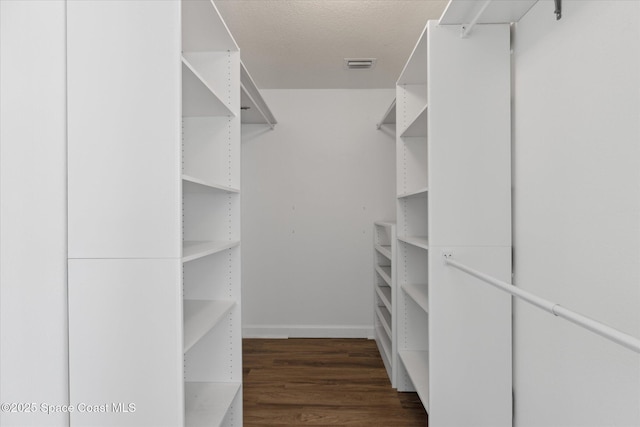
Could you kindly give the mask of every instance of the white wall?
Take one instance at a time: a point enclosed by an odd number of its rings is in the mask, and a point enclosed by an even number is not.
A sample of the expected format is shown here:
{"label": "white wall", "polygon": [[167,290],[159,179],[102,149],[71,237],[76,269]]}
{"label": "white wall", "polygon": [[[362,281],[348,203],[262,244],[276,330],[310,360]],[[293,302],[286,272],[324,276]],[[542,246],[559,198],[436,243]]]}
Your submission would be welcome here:
{"label": "white wall", "polygon": [[[65,2],[61,1],[3,1],[0,7],[0,160],[0,402],[28,403],[60,405],[68,402],[67,298],[66,273],[66,126]],[[47,415],[38,408],[37,413],[14,413],[0,412],[0,425],[5,426],[68,426],[68,416],[63,413]]]}
{"label": "white wall", "polygon": [[376,130],[376,125],[394,97],[394,90],[385,90],[264,90],[264,97],[279,122],[274,131],[261,131],[255,127],[243,129],[242,164],[242,227],[243,323],[245,336],[372,337],[373,313],[373,221],[395,218],[395,146],[392,132]]}
{"label": "white wall", "polygon": [[[514,209],[515,285],[639,337],[640,330],[640,1],[602,1],[565,1],[562,21],[555,21],[552,1],[540,1],[517,26],[515,33],[514,175]],[[640,426],[640,356],[606,340],[518,301],[515,305],[514,356],[515,426]]]}

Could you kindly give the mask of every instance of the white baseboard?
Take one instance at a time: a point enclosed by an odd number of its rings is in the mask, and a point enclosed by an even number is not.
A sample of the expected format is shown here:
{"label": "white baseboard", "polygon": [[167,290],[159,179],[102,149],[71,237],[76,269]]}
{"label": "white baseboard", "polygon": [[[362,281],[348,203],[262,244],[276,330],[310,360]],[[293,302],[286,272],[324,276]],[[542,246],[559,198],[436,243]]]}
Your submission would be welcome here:
{"label": "white baseboard", "polygon": [[282,339],[291,338],[361,338],[374,339],[374,331],[372,327],[364,326],[308,325],[300,326],[278,325],[247,325],[243,327],[243,338],[278,338]]}

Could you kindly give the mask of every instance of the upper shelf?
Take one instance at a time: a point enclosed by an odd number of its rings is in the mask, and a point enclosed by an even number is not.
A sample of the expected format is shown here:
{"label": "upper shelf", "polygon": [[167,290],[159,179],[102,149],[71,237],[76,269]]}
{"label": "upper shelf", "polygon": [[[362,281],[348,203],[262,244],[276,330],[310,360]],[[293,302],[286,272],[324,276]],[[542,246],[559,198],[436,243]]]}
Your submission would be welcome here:
{"label": "upper shelf", "polygon": [[398,85],[415,84],[427,84],[427,28],[426,26],[420,37],[397,82]]}
{"label": "upper shelf", "polygon": [[250,75],[243,64],[241,62],[241,122],[247,124],[267,124],[273,129],[277,122],[275,118],[264,100]]}
{"label": "upper shelf", "polygon": [[182,52],[223,51],[239,51],[239,48],[224,21],[220,15],[212,0],[202,0],[198,1],[182,1]]}
{"label": "upper shelf", "polygon": [[474,22],[478,24],[490,24],[518,22],[531,8],[538,0],[511,0],[507,1],[497,0],[486,2],[488,1],[470,0],[451,0],[440,19],[439,23],[442,25],[464,25]]}
{"label": "upper shelf", "polygon": [[428,107],[426,104],[422,109],[410,123],[405,130],[401,133],[401,137],[427,137],[427,111]]}
{"label": "upper shelf", "polygon": [[199,66],[202,61],[202,55],[211,56],[208,54],[197,54],[184,55],[182,58],[182,72],[183,76],[182,80],[183,94],[183,116],[191,117],[196,116],[236,116],[230,108],[223,100],[219,93],[214,86],[214,82],[221,80],[214,78],[207,79],[203,75],[203,71]]}
{"label": "upper shelf", "polygon": [[381,129],[382,125],[389,124],[396,124],[396,100],[394,97],[394,99],[382,118],[380,122],[377,125],[377,129]]}

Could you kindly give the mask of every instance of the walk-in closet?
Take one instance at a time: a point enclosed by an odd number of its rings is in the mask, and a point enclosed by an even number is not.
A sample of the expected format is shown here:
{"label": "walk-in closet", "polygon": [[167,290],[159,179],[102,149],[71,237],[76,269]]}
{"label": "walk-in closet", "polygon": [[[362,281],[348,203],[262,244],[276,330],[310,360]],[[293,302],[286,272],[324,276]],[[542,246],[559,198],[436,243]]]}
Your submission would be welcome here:
{"label": "walk-in closet", "polygon": [[640,427],[640,0],[0,0],[0,426],[5,427],[236,427],[241,426]]}

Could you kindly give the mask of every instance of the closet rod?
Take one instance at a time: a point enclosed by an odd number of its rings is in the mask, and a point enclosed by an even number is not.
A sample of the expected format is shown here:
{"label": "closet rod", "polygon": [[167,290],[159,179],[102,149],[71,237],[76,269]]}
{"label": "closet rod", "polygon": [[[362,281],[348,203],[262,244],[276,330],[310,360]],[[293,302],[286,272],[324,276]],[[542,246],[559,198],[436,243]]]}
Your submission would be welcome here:
{"label": "closet rod", "polygon": [[602,323],[565,308],[560,305],[544,299],[521,289],[513,285],[499,280],[479,271],[458,262],[452,259],[452,254],[449,252],[443,254],[445,265],[449,265],[514,296],[519,298],[547,312],[571,322],[601,336],[619,344],[640,354],[640,340],[634,337]]}

